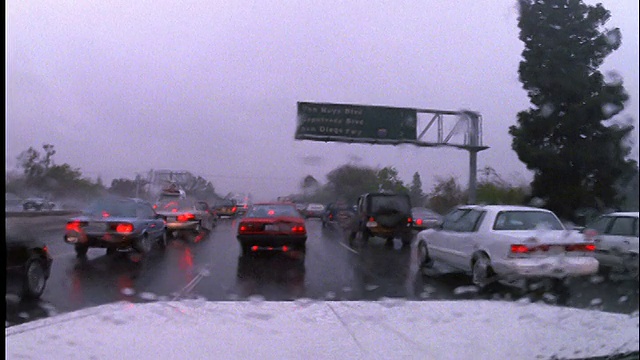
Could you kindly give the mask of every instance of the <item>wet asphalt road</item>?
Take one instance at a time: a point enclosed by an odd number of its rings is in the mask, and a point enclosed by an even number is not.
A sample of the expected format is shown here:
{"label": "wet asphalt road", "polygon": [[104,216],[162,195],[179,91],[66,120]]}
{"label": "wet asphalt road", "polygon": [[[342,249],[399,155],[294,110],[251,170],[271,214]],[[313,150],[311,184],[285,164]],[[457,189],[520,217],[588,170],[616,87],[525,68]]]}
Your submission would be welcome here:
{"label": "wet asphalt road", "polygon": [[[295,253],[241,257],[235,234],[238,219],[221,219],[214,230],[189,239],[173,239],[166,250],[155,249],[144,259],[137,261],[124,253],[107,256],[105,249],[90,249],[86,260],[77,260],[72,246],[63,242],[64,217],[53,217],[45,221],[37,218],[22,219],[22,225],[37,224],[39,238],[46,242],[54,259],[51,276],[40,301],[21,301],[15,294],[7,294],[5,327],[62,313],[118,301],[139,302],[201,298],[213,301],[231,301],[251,299],[263,299],[267,301],[284,301],[302,298],[321,300],[377,300],[388,297],[427,301],[432,300],[487,299],[514,301],[540,301],[558,305],[558,298],[549,293],[523,294],[506,286],[498,286],[490,292],[480,293],[470,283],[469,277],[451,272],[441,266],[427,276],[418,271],[414,247],[402,247],[398,239],[393,246],[388,246],[383,239],[373,238],[366,247],[348,248],[341,230],[333,228],[322,228],[320,220],[312,219],[307,220],[308,233],[307,252],[305,258]],[[586,279],[576,279],[570,282],[570,297],[560,305],[624,313],[638,312],[638,281],[617,277],[594,276]]]}

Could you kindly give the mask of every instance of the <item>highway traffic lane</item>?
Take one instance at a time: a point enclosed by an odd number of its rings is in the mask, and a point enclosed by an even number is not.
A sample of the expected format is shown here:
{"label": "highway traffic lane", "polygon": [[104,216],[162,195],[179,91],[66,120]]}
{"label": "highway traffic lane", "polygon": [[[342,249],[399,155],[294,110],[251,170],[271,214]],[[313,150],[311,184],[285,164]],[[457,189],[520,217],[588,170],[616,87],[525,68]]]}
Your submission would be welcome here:
{"label": "highway traffic lane", "polygon": [[[132,302],[187,298],[198,298],[216,301],[251,299],[284,300],[303,298],[322,300],[376,300],[387,297],[423,300],[436,299],[469,299],[488,298],[508,300],[517,300],[520,296],[507,287],[503,287],[490,294],[478,294],[465,275],[447,273],[437,276],[424,276],[418,272],[414,248],[403,248],[398,242],[390,247],[381,239],[374,238],[366,247],[349,248],[341,231],[322,229],[320,221],[308,220],[309,233],[307,253],[303,263],[282,255],[253,257],[245,262],[240,256],[240,249],[235,238],[237,219],[225,219],[204,239],[196,244],[173,240],[163,254],[156,249],[148,258],[138,263],[132,261],[123,254],[114,257],[106,256],[104,249],[91,249],[85,262],[76,259],[72,246],[63,242],[59,231],[46,232],[41,235],[50,245],[54,261],[51,278],[40,302],[18,303],[10,297],[7,302],[7,322],[12,324],[60,313],[121,300]],[[596,278],[571,282],[572,296],[566,306],[593,308],[626,313],[637,311],[638,297],[637,283],[602,281]],[[531,301],[548,301],[535,298]]]}

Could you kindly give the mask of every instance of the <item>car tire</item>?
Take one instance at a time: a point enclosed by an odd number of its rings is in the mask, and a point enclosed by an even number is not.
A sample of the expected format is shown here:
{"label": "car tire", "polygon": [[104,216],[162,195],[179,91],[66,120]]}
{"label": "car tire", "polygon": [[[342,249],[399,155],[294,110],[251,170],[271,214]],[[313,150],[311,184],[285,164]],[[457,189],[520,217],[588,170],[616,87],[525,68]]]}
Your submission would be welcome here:
{"label": "car tire", "polygon": [[242,256],[247,256],[251,254],[251,246],[248,244],[241,244],[241,248]]}
{"label": "car tire", "polygon": [[492,271],[490,262],[489,258],[485,255],[479,255],[473,263],[472,268],[472,283],[476,286],[482,290],[486,289],[491,282]]}
{"label": "car tire", "polygon": [[413,234],[411,233],[405,233],[407,234],[403,234],[401,239],[403,247],[404,246],[410,246],[412,242],[413,238]]}
{"label": "car tire", "polygon": [[145,254],[151,251],[152,245],[152,244],[148,236],[148,234],[145,234],[139,238],[135,240],[134,245],[134,250],[141,254]]}
{"label": "car tire", "polygon": [[109,256],[113,256],[117,251],[117,249],[113,247],[108,247],[106,250],[106,255]]}
{"label": "car tire", "polygon": [[39,259],[32,259],[27,262],[25,269],[25,275],[23,285],[22,297],[26,299],[39,299],[45,289],[47,280],[45,267]]}
{"label": "car tire", "polygon": [[163,231],[161,236],[159,237],[158,242],[159,248],[163,250],[167,248],[169,239],[169,236],[167,231]]}
{"label": "car tire", "polygon": [[88,251],[88,246],[86,245],[80,244],[76,244],[75,247],[76,258],[85,258]]}
{"label": "car tire", "polygon": [[433,267],[433,260],[430,258],[429,253],[427,246],[425,242],[421,241],[418,245],[417,253],[418,261],[418,265],[420,269],[428,269]]}

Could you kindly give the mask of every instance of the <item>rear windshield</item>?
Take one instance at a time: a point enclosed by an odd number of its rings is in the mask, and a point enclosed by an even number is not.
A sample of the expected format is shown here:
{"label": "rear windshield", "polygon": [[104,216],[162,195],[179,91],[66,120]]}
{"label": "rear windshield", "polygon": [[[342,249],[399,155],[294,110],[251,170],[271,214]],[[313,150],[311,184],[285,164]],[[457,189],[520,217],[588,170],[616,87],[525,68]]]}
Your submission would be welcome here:
{"label": "rear windshield", "polygon": [[108,199],[102,199],[94,202],[84,210],[84,214],[94,217],[136,217],[136,210],[137,206],[135,202],[126,200]]}
{"label": "rear windshield", "polygon": [[300,217],[300,214],[293,205],[277,204],[272,204],[268,205],[254,205],[251,209],[245,216],[247,218],[261,218],[282,216],[289,217]]}
{"label": "rear windshield", "polygon": [[410,212],[411,208],[410,203],[408,197],[402,196],[372,196],[371,198],[370,211],[375,213],[380,212],[393,211],[393,210],[406,213]]}
{"label": "rear windshield", "polygon": [[564,230],[564,226],[562,224],[552,213],[540,211],[502,211],[497,216],[493,228],[495,230],[532,230],[540,228],[552,230]]}

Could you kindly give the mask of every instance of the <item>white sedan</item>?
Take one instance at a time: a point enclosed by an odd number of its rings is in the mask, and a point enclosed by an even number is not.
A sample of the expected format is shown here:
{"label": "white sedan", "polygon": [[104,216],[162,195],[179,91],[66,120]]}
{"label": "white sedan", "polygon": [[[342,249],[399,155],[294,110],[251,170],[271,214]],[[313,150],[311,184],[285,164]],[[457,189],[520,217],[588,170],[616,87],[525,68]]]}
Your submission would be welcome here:
{"label": "white sedan", "polygon": [[585,276],[597,273],[599,264],[594,255],[595,245],[577,231],[566,229],[554,213],[548,210],[533,207],[494,205],[465,205],[457,208],[444,217],[441,227],[420,231],[417,236],[418,257],[421,269],[431,268],[435,260],[472,275],[472,283],[482,289],[496,281],[515,283],[542,279],[561,280],[568,277]]}
{"label": "white sedan", "polygon": [[588,225],[584,231],[585,235],[588,239],[593,239],[596,245],[595,255],[600,263],[601,267],[616,269],[620,269],[627,272],[632,276],[637,278],[639,265],[638,263],[639,243],[639,212],[616,212],[607,214],[601,216]]}

